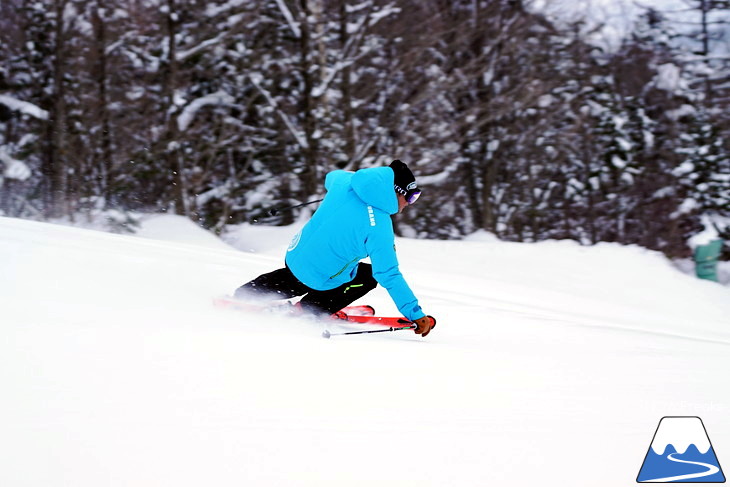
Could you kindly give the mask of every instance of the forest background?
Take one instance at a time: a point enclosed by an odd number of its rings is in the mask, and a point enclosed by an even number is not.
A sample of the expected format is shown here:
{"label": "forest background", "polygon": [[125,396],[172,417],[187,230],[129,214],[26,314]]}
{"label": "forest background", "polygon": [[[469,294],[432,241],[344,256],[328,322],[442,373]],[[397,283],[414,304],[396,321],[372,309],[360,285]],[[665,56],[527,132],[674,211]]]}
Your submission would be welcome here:
{"label": "forest background", "polygon": [[396,221],[399,235],[453,240],[482,228],[509,242],[568,238],[586,244],[605,241],[639,245],[676,258],[690,256],[690,238],[709,227],[728,240],[730,231],[730,0],[681,0],[682,7],[670,11],[646,6],[628,34],[610,49],[591,41],[596,28],[580,21],[558,22],[521,0],[125,0],[1,0],[0,5],[0,215],[41,220],[103,218],[111,229],[131,229],[137,212],[175,212],[219,233],[231,225],[249,221],[283,226],[313,212],[312,206],[271,214],[268,209],[307,202],[323,196],[323,175],[336,168],[351,170],[386,164],[398,157],[413,167],[424,196]]}

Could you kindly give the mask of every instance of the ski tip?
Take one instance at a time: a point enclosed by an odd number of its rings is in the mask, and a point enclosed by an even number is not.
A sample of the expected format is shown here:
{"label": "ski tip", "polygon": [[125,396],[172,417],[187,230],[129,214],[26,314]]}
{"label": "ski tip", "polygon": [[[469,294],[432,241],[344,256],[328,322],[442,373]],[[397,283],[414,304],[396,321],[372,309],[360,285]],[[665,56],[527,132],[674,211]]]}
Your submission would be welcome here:
{"label": "ski tip", "polygon": [[328,339],[329,339],[331,335],[329,331],[328,330],[324,330],[322,333],[322,337]]}

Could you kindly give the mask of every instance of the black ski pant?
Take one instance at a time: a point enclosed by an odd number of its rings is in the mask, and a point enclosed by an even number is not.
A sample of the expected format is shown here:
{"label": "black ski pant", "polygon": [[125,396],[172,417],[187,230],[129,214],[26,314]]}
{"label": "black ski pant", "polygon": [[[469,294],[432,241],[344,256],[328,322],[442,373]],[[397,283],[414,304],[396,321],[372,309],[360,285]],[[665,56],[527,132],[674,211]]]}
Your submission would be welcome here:
{"label": "black ski pant", "polygon": [[377,286],[377,282],[372,275],[372,265],[360,262],[353,280],[334,289],[322,291],[315,290],[300,282],[287,267],[263,274],[238,288],[235,293],[235,297],[240,298],[255,296],[270,299],[286,299],[298,296],[303,296],[300,303],[304,310],[315,314],[333,314],[365,295]]}

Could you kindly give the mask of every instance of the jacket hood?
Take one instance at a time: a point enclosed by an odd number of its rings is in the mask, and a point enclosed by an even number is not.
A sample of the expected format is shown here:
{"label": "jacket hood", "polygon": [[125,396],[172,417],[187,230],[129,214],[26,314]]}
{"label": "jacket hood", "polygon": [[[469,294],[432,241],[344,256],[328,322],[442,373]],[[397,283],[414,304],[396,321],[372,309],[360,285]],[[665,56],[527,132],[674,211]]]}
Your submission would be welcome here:
{"label": "jacket hood", "polygon": [[369,205],[375,207],[392,215],[398,213],[398,203],[396,194],[394,188],[394,171],[389,167],[379,167],[359,170],[353,174],[351,182],[353,189],[359,198]]}

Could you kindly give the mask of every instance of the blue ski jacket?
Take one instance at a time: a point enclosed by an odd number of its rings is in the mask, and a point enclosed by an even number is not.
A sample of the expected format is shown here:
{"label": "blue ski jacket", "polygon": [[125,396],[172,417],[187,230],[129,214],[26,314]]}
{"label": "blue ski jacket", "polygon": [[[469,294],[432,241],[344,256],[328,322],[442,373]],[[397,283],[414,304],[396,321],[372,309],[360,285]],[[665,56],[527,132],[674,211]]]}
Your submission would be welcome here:
{"label": "blue ski jacket", "polygon": [[374,277],[388,292],[403,316],[412,321],[425,316],[418,303],[417,299],[400,272],[394,244],[395,239],[391,215],[398,213],[398,203],[394,187],[394,171],[389,167],[377,167],[351,172],[339,170],[328,173],[325,180],[326,197],[311,219],[293,239],[287,251],[285,260],[293,275],[307,286],[316,290],[327,290],[335,288],[354,279],[359,261],[370,256]]}

